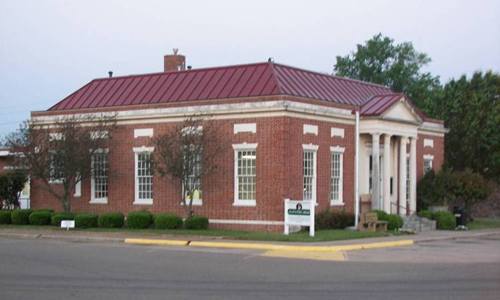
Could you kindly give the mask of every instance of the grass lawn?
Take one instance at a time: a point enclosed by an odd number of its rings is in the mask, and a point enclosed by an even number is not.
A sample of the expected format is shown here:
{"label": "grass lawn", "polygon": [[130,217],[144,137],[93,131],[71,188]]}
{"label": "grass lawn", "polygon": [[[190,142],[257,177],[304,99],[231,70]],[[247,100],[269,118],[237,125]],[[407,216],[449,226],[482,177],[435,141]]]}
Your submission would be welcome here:
{"label": "grass lawn", "polygon": [[472,222],[468,223],[467,226],[470,230],[484,229],[493,228],[500,228],[500,218],[477,218]]}
{"label": "grass lawn", "polygon": [[[185,238],[188,236],[193,237],[200,237],[204,236],[217,237],[224,239],[247,240],[270,241],[297,242],[310,242],[331,241],[355,239],[374,237],[388,236],[392,233],[372,232],[362,232],[346,230],[322,230],[316,231],[315,237],[310,237],[306,231],[291,234],[287,236],[281,233],[265,232],[260,232],[238,231],[215,229],[201,230],[188,230],[184,229],[170,230],[142,229],[132,229],[122,228],[118,229],[106,228],[89,228],[87,229],[73,229],[79,232],[91,232],[114,233],[130,234],[132,236],[142,235],[152,237],[162,235],[175,235]],[[59,227],[51,226],[17,225],[0,225],[0,230],[5,229],[47,230],[61,231]]]}

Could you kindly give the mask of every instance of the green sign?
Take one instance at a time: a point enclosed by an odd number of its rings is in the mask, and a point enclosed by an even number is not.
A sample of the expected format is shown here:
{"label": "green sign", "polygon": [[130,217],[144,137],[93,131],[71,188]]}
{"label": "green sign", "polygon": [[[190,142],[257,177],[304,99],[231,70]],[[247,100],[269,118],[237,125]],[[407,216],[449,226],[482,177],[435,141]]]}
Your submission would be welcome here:
{"label": "green sign", "polygon": [[310,216],[310,210],[308,209],[288,209],[288,214],[291,215]]}

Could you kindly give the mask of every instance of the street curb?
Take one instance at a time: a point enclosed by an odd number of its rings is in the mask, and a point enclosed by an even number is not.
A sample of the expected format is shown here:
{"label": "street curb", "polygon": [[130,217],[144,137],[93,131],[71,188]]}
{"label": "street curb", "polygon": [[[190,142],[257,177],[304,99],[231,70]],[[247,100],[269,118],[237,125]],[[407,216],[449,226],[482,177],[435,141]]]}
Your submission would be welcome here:
{"label": "street curb", "polygon": [[414,240],[415,244],[430,242],[439,241],[453,240],[462,239],[474,238],[481,237],[496,235],[500,235],[500,231],[491,231],[493,232],[475,233],[468,235],[462,236],[456,235],[458,236],[442,237],[431,237],[424,239],[418,239]]}
{"label": "street curb", "polygon": [[225,242],[211,242],[199,241],[177,240],[144,239],[125,239],[125,244],[150,245],[184,246],[194,247],[211,248],[240,249],[251,250],[274,250],[291,251],[314,252],[327,252],[350,251],[368,249],[372,249],[392,247],[397,247],[413,245],[414,241],[412,240],[405,240],[385,242],[365,243],[334,246],[303,246],[299,245],[295,246],[260,243],[247,243]]}
{"label": "street curb", "polygon": [[81,236],[66,236],[58,235],[42,234],[8,233],[0,233],[0,237],[18,238],[27,239],[46,239],[61,240],[65,240],[77,242],[106,242],[123,243],[125,239],[121,238],[103,237]]}

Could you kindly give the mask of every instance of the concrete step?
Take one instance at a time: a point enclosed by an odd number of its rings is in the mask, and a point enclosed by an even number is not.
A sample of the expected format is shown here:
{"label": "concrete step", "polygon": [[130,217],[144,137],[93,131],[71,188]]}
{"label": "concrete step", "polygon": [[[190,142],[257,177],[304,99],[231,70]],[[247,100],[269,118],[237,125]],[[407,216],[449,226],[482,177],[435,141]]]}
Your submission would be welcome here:
{"label": "concrete step", "polygon": [[427,219],[428,218],[419,217],[415,214],[412,215],[407,217],[403,217],[404,223],[402,229],[405,230],[410,230],[416,232],[421,232],[432,231],[436,230],[436,221]]}

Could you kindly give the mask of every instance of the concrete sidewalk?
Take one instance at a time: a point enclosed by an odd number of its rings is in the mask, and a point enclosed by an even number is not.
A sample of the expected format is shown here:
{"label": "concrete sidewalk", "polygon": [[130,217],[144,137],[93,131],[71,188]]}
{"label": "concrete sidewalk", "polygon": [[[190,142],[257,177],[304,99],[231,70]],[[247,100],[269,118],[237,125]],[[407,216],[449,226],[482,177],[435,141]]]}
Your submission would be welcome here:
{"label": "concrete sidewalk", "polygon": [[[74,241],[111,242],[123,243],[127,240],[136,242],[142,244],[159,244],[181,246],[187,245],[205,247],[215,247],[246,248],[256,248],[255,246],[250,245],[261,245],[258,248],[263,248],[265,244],[270,246],[267,248],[281,248],[284,246],[288,246],[309,248],[314,247],[321,247],[330,248],[334,247],[347,248],[351,245],[370,244],[393,245],[398,245],[408,243],[409,239],[413,243],[421,243],[439,240],[447,240],[467,238],[473,238],[491,235],[500,235],[500,228],[496,229],[491,229],[468,231],[437,231],[427,232],[411,235],[406,235],[348,240],[321,242],[280,242],[266,241],[234,240],[223,237],[213,236],[191,235],[151,234],[130,231],[124,232],[116,231],[103,232],[83,231],[67,231],[57,228],[51,228],[43,229],[26,227],[28,228],[0,228],[0,236],[23,238],[32,238],[55,239]],[[232,243],[235,246],[224,246]]]}

